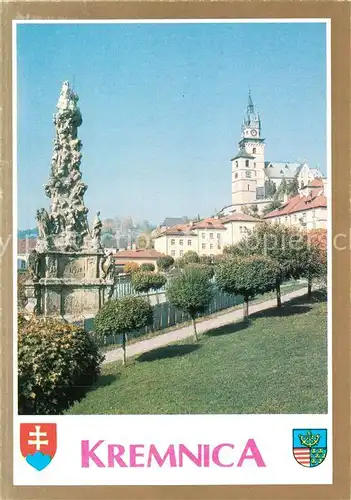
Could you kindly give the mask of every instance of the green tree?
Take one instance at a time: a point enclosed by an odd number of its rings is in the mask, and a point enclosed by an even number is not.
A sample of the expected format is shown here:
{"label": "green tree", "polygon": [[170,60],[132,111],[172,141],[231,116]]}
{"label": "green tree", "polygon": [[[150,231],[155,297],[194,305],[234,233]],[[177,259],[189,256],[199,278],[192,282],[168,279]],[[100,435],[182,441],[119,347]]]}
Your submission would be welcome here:
{"label": "green tree", "polygon": [[183,256],[177,260],[177,266],[182,268],[191,263],[200,263],[200,258],[198,254],[195,251],[189,250]]}
{"label": "green tree", "polygon": [[158,270],[161,271],[167,272],[174,263],[174,261],[173,257],[166,255],[165,256],[159,257],[156,262]]}
{"label": "green tree", "polygon": [[276,195],[277,199],[283,200],[285,194],[287,194],[287,190],[288,186],[285,177],[283,177],[281,182],[277,190]]}
{"label": "green tree", "polygon": [[151,263],[142,263],[140,266],[140,271],[155,271],[155,265]]}
{"label": "green tree", "polygon": [[152,288],[153,284],[153,273],[149,271],[144,271],[138,270],[138,272],[132,274],[131,278],[131,282],[134,289],[137,293],[146,293],[149,301],[149,293]]}
{"label": "green tree", "polygon": [[256,226],[249,236],[242,240],[235,246],[227,247],[226,253],[233,256],[249,256],[256,255],[269,257],[277,262],[279,266],[279,273],[276,284],[277,302],[279,308],[281,305],[281,283],[286,280],[293,279],[297,279],[305,273],[306,266],[309,260],[309,253],[307,237],[306,233],[296,228],[277,223],[263,223]]}
{"label": "green tree", "polygon": [[166,284],[167,280],[165,276],[163,274],[159,273],[154,273],[152,274],[151,285],[151,289],[155,291],[156,293],[157,303],[159,303],[159,298],[158,291]]}
{"label": "green tree", "polygon": [[327,287],[327,253],[326,230],[312,230],[307,232],[308,250],[307,255],[301,275],[307,279],[308,283],[308,297],[311,297],[312,293],[312,288],[313,282],[317,282],[319,284],[320,288],[326,291]]}
{"label": "green tree", "polygon": [[263,215],[265,215],[274,210],[281,208],[282,204],[281,200],[274,200],[264,207],[262,211]]}
{"label": "green tree", "polygon": [[201,269],[196,269],[189,267],[191,268],[186,268],[178,275],[173,278],[169,283],[166,290],[166,296],[169,303],[178,309],[188,313],[192,320],[194,331],[195,339],[198,340],[198,337],[196,327],[196,318],[197,314],[204,312],[208,307],[213,297],[213,287],[205,273]]}
{"label": "green tree", "polygon": [[126,357],[127,335],[130,333],[151,324],[153,320],[153,311],[148,301],[141,297],[133,296],[127,296],[119,299],[107,301],[99,311],[95,317],[94,322],[94,327],[96,332],[101,335],[122,335],[123,363],[126,366]]}
{"label": "green tree", "polygon": [[228,258],[216,267],[216,283],[219,289],[225,293],[233,295],[242,295],[244,298],[244,319],[247,320],[249,313],[249,301],[256,296],[275,289],[277,280],[279,273],[279,269],[277,263],[272,259],[261,256],[251,256],[245,257]]}
{"label": "green tree", "polygon": [[256,204],[254,204],[250,206],[246,206],[246,205],[242,207],[242,212],[247,215],[249,215],[253,217],[259,217],[258,212],[258,205]]}
{"label": "green tree", "polygon": [[273,198],[276,193],[276,184],[270,179],[265,182],[265,189],[266,197],[269,198]]}
{"label": "green tree", "polygon": [[186,269],[197,269],[204,273],[207,278],[209,279],[213,278],[214,274],[214,268],[212,264],[192,263],[191,263],[186,266]]}
{"label": "green tree", "polygon": [[204,255],[202,255],[199,257],[200,261],[199,259],[200,264],[211,265],[212,265],[212,258],[210,256]]}
{"label": "green tree", "polygon": [[292,197],[297,195],[299,190],[299,186],[297,178],[297,175],[295,175],[294,179],[287,184],[287,187],[286,192],[289,197]]}

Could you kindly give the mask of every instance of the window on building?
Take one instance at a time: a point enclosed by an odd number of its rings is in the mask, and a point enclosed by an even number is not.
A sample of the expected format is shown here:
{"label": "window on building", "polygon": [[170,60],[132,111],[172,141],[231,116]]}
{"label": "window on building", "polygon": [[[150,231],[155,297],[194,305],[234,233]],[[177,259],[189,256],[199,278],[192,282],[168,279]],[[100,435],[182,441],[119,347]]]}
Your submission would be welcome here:
{"label": "window on building", "polygon": [[256,163],[255,161],[253,165],[254,167],[255,169],[256,167]]}
{"label": "window on building", "polygon": [[238,173],[235,173],[235,178],[238,178]]}
{"label": "window on building", "polygon": [[187,242],[188,246],[191,246],[192,244],[192,240],[188,240]]}
{"label": "window on building", "polygon": [[249,167],[249,160],[245,160],[245,166],[248,167]]}
{"label": "window on building", "polygon": [[306,213],[305,211],[302,215],[303,219],[306,219]]}
{"label": "window on building", "polygon": [[245,174],[246,174],[246,178],[251,178],[251,172],[250,171],[246,171]]}
{"label": "window on building", "polygon": [[175,255],[175,250],[172,250],[171,252],[171,256],[174,257]]}
{"label": "window on building", "polygon": [[253,150],[253,154],[256,154],[256,148],[254,146]]}
{"label": "window on building", "polygon": [[214,237],[214,233],[210,233],[209,237],[210,235],[210,239],[213,239]]}
{"label": "window on building", "polygon": [[204,233],[202,233],[202,239],[205,239],[206,238],[206,234]]}
{"label": "window on building", "polygon": [[314,209],[312,212],[312,218],[314,219],[316,217],[316,213]]}
{"label": "window on building", "polygon": [[183,245],[183,240],[181,240],[183,239],[179,240],[179,243],[182,247]]}
{"label": "window on building", "polygon": [[171,245],[175,245],[175,239],[171,239]]}
{"label": "window on building", "polygon": [[235,162],[236,167],[238,167],[238,161]]}
{"label": "window on building", "polygon": [[250,190],[250,186],[248,184],[247,186],[248,192]]}
{"label": "window on building", "polygon": [[202,243],[202,249],[205,249],[206,248],[206,244],[204,243]]}
{"label": "window on building", "polygon": [[257,176],[257,171],[255,171],[255,176]]}
{"label": "window on building", "polygon": [[288,217],[286,215],[285,217],[285,223],[289,222],[288,221]]}
{"label": "window on building", "polygon": [[180,250],[180,256],[182,257],[184,253],[183,250]]}
{"label": "window on building", "polygon": [[213,249],[214,247],[214,245],[212,244],[210,244],[210,249]]}
{"label": "window on building", "polygon": [[220,237],[220,233],[217,233],[217,238],[219,241]]}

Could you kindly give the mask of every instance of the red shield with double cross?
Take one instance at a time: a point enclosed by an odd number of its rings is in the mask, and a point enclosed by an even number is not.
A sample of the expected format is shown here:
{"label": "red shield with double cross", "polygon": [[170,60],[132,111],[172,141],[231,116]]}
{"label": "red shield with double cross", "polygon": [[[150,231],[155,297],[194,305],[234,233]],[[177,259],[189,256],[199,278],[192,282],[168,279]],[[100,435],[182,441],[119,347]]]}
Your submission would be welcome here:
{"label": "red shield with double cross", "polygon": [[57,446],[57,433],[56,424],[52,423],[20,423],[20,448],[22,454],[30,465],[40,471],[50,463],[56,452]]}

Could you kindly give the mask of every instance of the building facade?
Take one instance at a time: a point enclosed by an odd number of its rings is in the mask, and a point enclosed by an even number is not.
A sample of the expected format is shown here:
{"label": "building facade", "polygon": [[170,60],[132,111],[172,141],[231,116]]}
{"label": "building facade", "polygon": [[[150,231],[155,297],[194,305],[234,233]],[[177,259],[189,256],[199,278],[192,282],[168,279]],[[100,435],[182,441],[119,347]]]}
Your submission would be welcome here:
{"label": "building facade", "polygon": [[225,216],[235,212],[239,212],[253,205],[257,205],[258,210],[261,214],[272,199],[272,189],[276,191],[284,180],[288,183],[296,179],[300,188],[315,179],[324,177],[317,168],[312,169],[304,162],[276,162],[266,161],[265,154],[265,140],[262,134],[262,126],[259,114],[255,107],[250,92],[249,94],[246,116],[243,121],[241,129],[241,137],[238,144],[238,152],[231,160],[232,182],[232,204],[226,206],[220,211],[220,215]]}
{"label": "building facade", "polygon": [[155,237],[154,242],[155,250],[171,256],[175,259],[180,258],[189,250],[195,251],[198,255],[214,257],[223,253],[223,250],[226,246],[236,244],[253,228],[262,221],[249,215],[240,213],[236,213],[223,218],[211,217],[198,222],[193,222],[172,227]]}
{"label": "building facade", "polygon": [[274,210],[266,215],[264,219],[269,222],[276,222],[291,226],[296,226],[306,230],[323,228],[327,229],[327,217],[328,213],[327,208],[326,186],[322,179],[318,178],[308,183],[299,191],[299,194],[289,199],[278,209]]}

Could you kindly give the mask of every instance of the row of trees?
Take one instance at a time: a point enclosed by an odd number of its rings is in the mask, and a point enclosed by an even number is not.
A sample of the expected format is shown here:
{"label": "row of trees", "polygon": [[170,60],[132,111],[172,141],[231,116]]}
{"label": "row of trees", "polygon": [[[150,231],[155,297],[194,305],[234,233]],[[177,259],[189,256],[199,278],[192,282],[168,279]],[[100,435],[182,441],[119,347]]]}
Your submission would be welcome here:
{"label": "row of trees", "polygon": [[[327,258],[326,231],[320,230],[305,232],[282,225],[265,223],[257,226],[251,234],[237,245],[226,248],[224,254],[215,260],[200,257],[194,252],[188,252],[175,263],[175,273],[168,282],[166,288],[166,298],[171,305],[187,313],[192,320],[195,339],[198,340],[196,317],[207,310],[214,294],[215,287],[224,293],[243,296],[244,300],[243,318],[247,320],[249,313],[249,302],[259,295],[275,290],[277,297],[277,306],[281,307],[281,283],[291,279],[308,278],[308,295],[311,295],[313,281],[326,284]],[[141,297],[125,297],[118,300],[110,301],[100,310],[95,320],[95,331],[104,335],[120,333],[123,339],[124,365],[126,361],[126,342],[128,333],[152,323],[152,309],[148,301]],[[166,282],[166,277],[161,273],[139,271],[132,274],[133,287],[138,291],[148,292],[154,280],[162,279],[162,287]]]}

